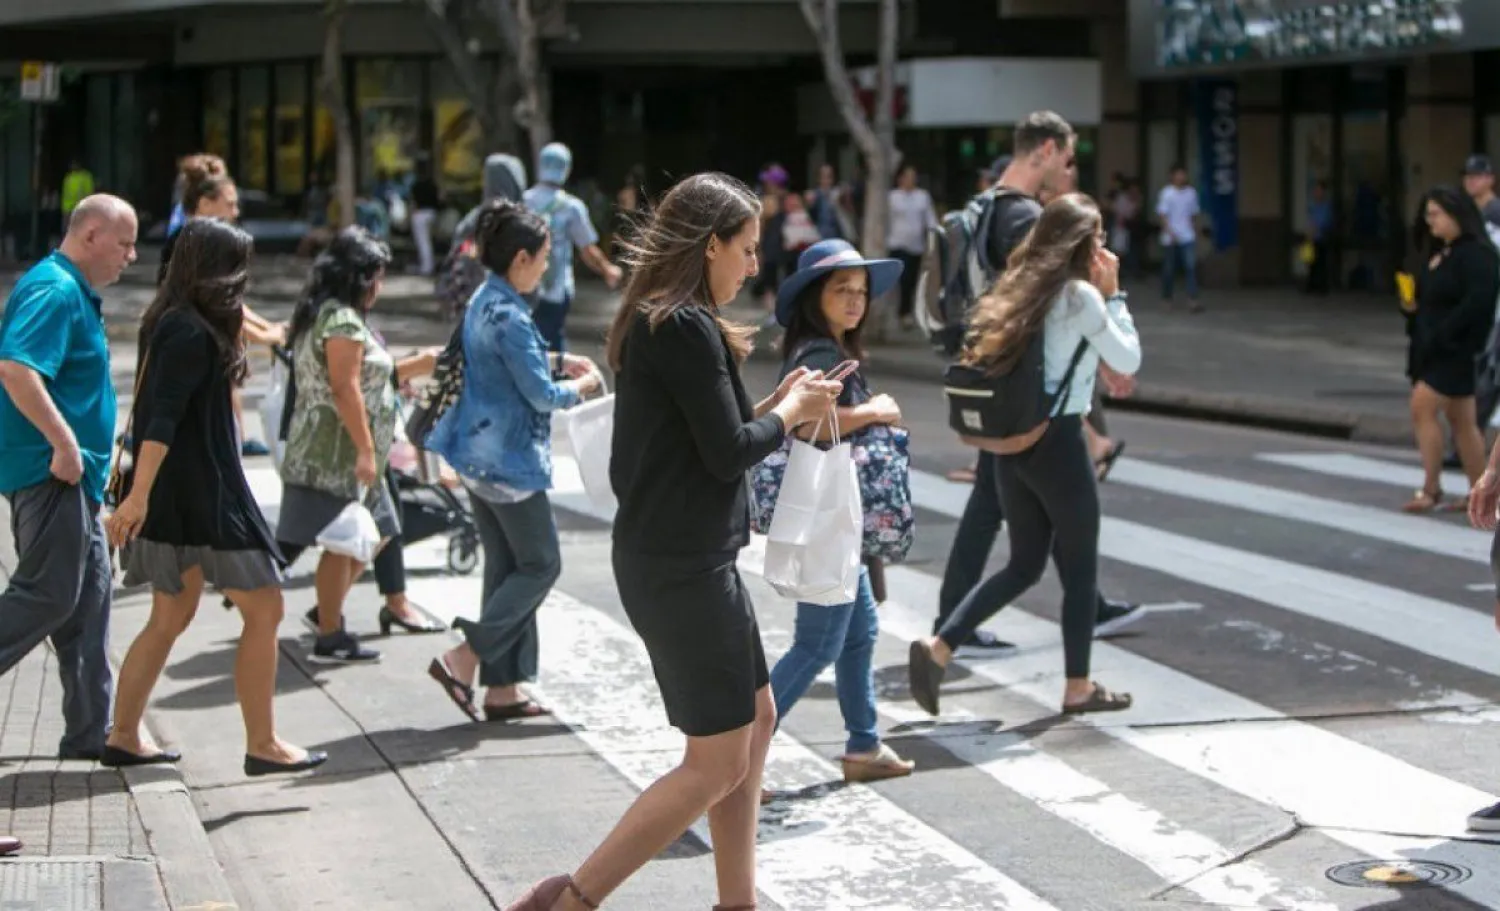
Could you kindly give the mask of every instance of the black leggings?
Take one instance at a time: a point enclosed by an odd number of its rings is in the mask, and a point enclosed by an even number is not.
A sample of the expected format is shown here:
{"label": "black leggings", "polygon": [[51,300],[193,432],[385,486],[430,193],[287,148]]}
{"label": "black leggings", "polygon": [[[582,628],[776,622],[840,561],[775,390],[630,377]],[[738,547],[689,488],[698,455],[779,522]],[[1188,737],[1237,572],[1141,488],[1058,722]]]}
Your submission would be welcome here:
{"label": "black leggings", "polygon": [[903,318],[913,315],[916,303],[917,289],[923,257],[921,253],[912,253],[898,250],[892,252],[892,256],[903,263],[903,271],[900,278],[900,291],[899,314]]}
{"label": "black leggings", "polygon": [[1097,581],[1100,507],[1094,469],[1077,414],[1055,419],[1040,441],[1025,453],[997,458],[996,470],[1010,542],[1010,560],[1005,568],[969,591],[938,633],[952,650],[963,644],[979,626],[1038,582],[1043,574],[1050,551],[1063,586],[1062,626],[1067,678],[1087,678],[1098,603]]}

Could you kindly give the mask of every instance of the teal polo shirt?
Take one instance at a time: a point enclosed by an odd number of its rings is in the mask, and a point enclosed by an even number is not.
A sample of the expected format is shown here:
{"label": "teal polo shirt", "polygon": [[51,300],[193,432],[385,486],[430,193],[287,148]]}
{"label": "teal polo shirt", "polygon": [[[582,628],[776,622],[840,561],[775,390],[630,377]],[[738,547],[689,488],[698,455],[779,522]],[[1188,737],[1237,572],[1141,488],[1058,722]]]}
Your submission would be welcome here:
{"label": "teal polo shirt", "polygon": [[[58,410],[78,440],[84,467],[83,488],[96,504],[102,503],[115,431],[117,402],[110,372],[108,345],[99,297],[75,265],[58,250],[24,273],[9,297],[0,324],[0,360],[19,363],[38,373]],[[0,386],[0,493],[8,494],[49,479],[52,449],[40,431],[18,410],[8,394]]]}

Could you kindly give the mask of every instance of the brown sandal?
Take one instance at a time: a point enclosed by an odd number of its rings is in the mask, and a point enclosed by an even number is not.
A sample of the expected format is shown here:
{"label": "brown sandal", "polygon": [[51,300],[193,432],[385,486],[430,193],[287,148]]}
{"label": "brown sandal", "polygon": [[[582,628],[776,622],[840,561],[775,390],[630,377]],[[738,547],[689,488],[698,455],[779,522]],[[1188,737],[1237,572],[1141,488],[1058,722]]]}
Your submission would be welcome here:
{"label": "brown sandal", "polygon": [[1096,682],[1090,696],[1082,702],[1073,704],[1063,703],[1062,714],[1068,715],[1099,712],[1121,711],[1130,708],[1133,703],[1132,695],[1125,693],[1114,693]]}
{"label": "brown sandal", "polygon": [[433,659],[428,668],[428,675],[440,684],[451,700],[473,721],[480,721],[480,713],[473,703],[473,691],[471,687],[456,678],[441,657]]}
{"label": "brown sandal", "polygon": [[1444,500],[1443,490],[1429,491],[1419,489],[1413,494],[1413,498],[1401,507],[1404,513],[1426,513],[1438,509]]}
{"label": "brown sandal", "polygon": [[518,901],[507,906],[506,911],[549,911],[565,891],[571,892],[576,899],[587,909],[597,909],[599,905],[583,894],[570,875],[565,874],[551,877],[536,884]]}

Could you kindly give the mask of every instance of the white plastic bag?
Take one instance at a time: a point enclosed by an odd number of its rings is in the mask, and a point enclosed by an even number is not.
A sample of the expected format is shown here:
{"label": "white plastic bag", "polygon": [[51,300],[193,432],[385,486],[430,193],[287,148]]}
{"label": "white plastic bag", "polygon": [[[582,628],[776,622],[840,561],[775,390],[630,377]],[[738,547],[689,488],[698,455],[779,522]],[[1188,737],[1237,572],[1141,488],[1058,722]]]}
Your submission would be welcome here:
{"label": "white plastic bag", "polygon": [[767,537],[764,577],[778,593],[801,602],[826,606],[842,605],[854,601],[858,585],[863,526],[858,478],[849,443],[838,442],[826,451],[796,439],[792,445]]}
{"label": "white plastic bag", "polygon": [[613,429],[614,395],[609,394],[562,411],[560,416],[586,492],[593,504],[601,510],[613,510],[618,506],[610,484],[609,471]]}
{"label": "white plastic bag", "polygon": [[270,387],[260,400],[260,412],[263,434],[269,445],[274,466],[279,470],[284,456],[285,441],[280,439],[280,430],[285,406],[290,369],[279,357],[273,355],[270,379]]}
{"label": "white plastic bag", "polygon": [[335,519],[319,533],[315,542],[326,551],[352,558],[361,563],[368,563],[373,559],[381,539],[379,530],[369,509],[363,505],[363,490],[361,497],[347,504]]}

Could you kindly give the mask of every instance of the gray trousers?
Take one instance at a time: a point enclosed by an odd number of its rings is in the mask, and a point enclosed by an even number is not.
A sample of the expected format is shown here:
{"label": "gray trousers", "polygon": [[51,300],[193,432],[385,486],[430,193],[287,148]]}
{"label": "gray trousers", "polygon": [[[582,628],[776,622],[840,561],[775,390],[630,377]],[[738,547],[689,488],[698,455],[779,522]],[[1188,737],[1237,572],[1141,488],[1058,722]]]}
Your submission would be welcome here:
{"label": "gray trousers", "polygon": [[461,618],[454,622],[480,660],[479,684],[486,687],[512,685],[537,679],[539,641],[536,613],[561,573],[560,542],[547,492],[539,491],[519,503],[495,504],[475,494],[470,497],[484,556],[483,602],[478,623]]}
{"label": "gray trousers", "polygon": [[108,725],[112,691],[112,677],[107,652],[112,583],[110,559],[98,508],[79,486],[52,479],[8,495],[11,511],[11,528],[19,562],[0,596],[0,676],[8,672],[49,636],[57,654],[62,687],[65,732],[59,747],[61,754],[96,753],[103,748]]}

